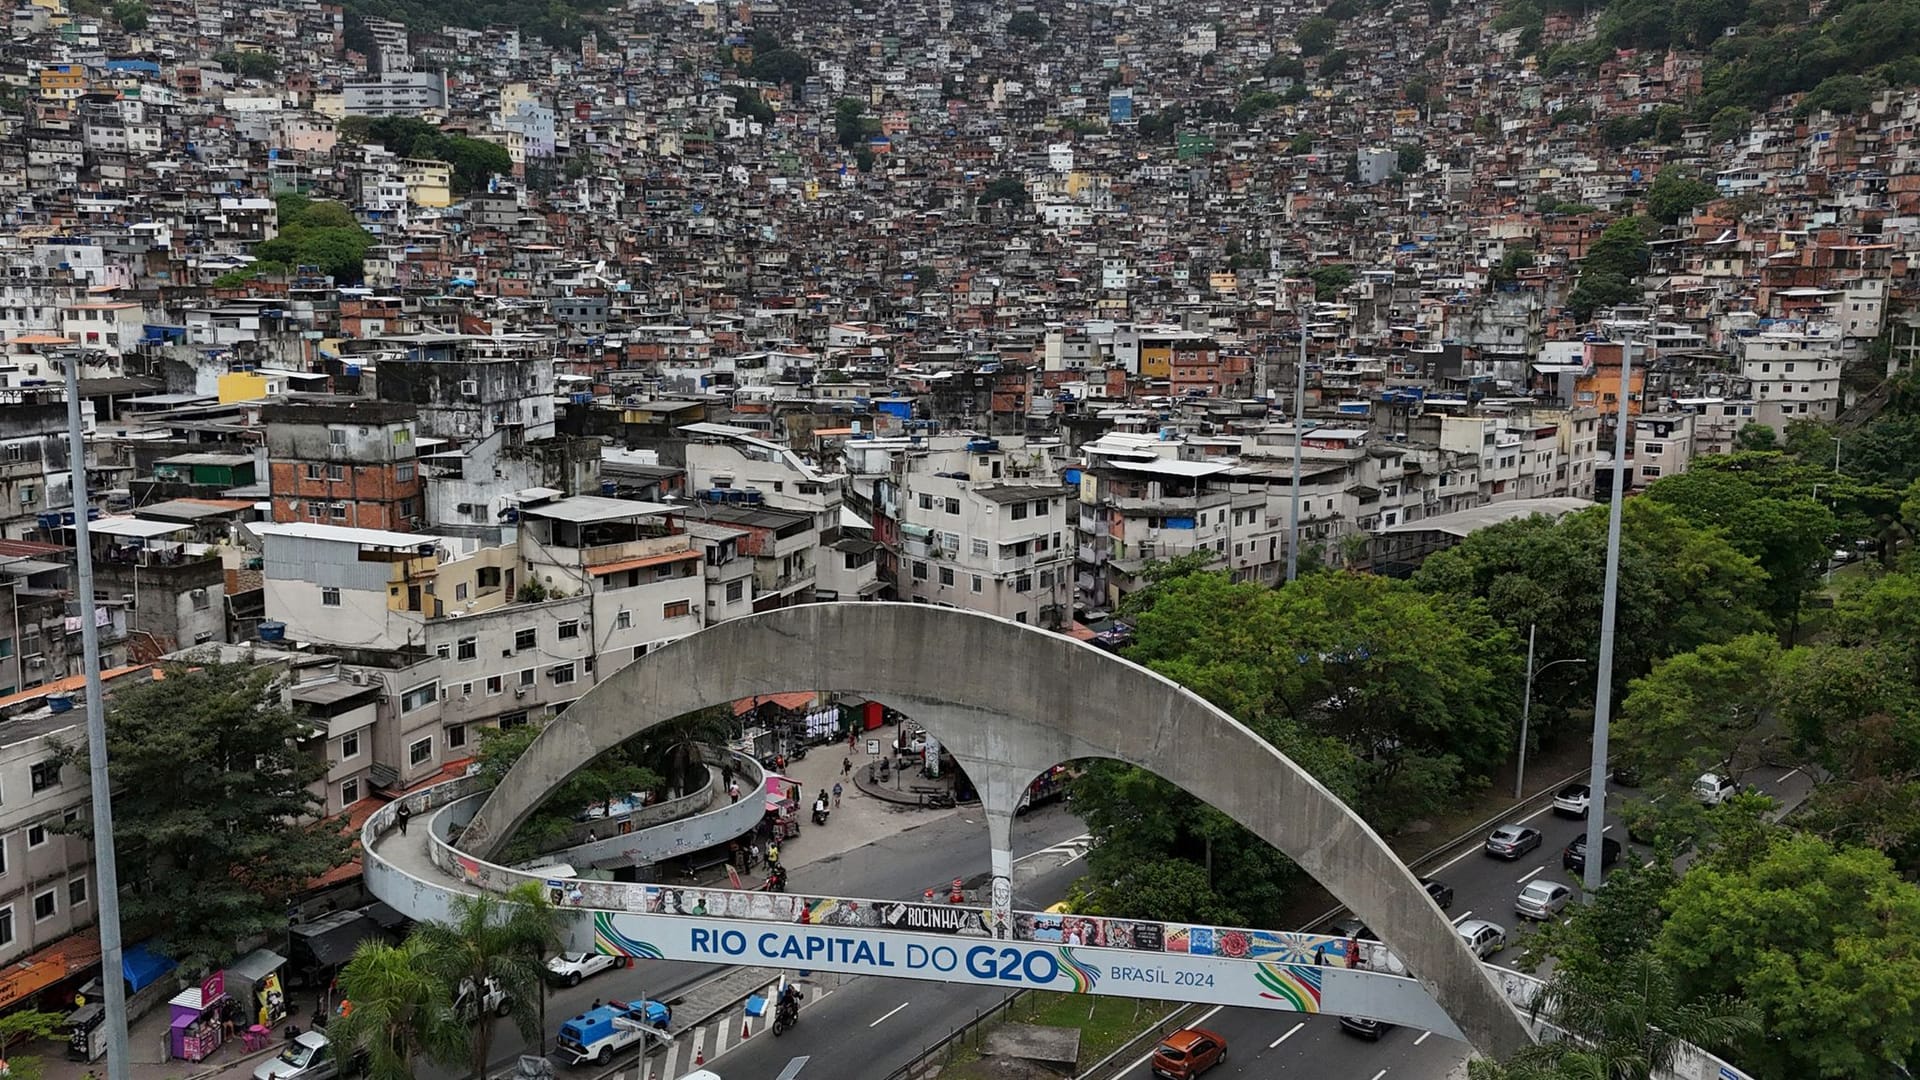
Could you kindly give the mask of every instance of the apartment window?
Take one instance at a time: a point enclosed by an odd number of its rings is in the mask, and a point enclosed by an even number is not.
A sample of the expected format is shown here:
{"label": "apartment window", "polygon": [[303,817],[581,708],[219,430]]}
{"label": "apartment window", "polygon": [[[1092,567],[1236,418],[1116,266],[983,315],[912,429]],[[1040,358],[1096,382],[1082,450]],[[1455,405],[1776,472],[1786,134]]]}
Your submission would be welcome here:
{"label": "apartment window", "polygon": [[1035,500],[1032,505],[1032,512],[1035,517],[1044,517],[1048,511],[1048,505],[1046,500]]}
{"label": "apartment window", "polygon": [[432,737],[428,736],[411,744],[408,751],[410,766],[417,767],[426,763],[432,758]]}
{"label": "apartment window", "polygon": [[972,575],[970,583],[972,593],[980,593],[983,591],[983,581],[981,575]]}
{"label": "apartment window", "polygon": [[577,620],[566,620],[559,623],[557,627],[557,637],[561,640],[570,640],[577,639],[579,635],[579,624]]}
{"label": "apartment window", "polygon": [[920,509],[929,511],[933,509],[933,498],[930,494],[922,493],[918,497],[918,504]]}
{"label": "apartment window", "polygon": [[1011,505],[1011,511],[1010,516],[1012,520],[1024,520],[1027,515],[1028,508],[1026,503],[1015,503]]}
{"label": "apartment window", "polygon": [[359,731],[344,734],[341,738],[340,760],[344,761],[350,760],[359,756],[361,749]]}
{"label": "apartment window", "polygon": [[10,904],[0,909],[0,946],[10,945],[15,941],[14,907]]}
{"label": "apartment window", "polygon": [[623,609],[617,612],[615,619],[615,628],[621,630],[631,629],[632,623],[632,616],[629,610]]}
{"label": "apartment window", "polygon": [[34,824],[27,829],[27,845],[29,849],[36,849],[45,845],[48,839],[48,832],[43,824]]}
{"label": "apartment window", "polygon": [[337,446],[344,446],[347,442],[347,432],[343,429],[329,429],[329,436],[330,445]]}
{"label": "apartment window", "polygon": [[945,501],[945,513],[952,515],[958,515],[961,511],[961,506],[960,501],[956,498],[947,498]]}
{"label": "apartment window", "polygon": [[989,544],[985,539],[975,538],[971,542],[971,552],[974,557],[981,558],[988,557],[990,553]]}
{"label": "apartment window", "polygon": [[33,910],[35,922],[42,922],[52,918],[57,914],[57,896],[53,890],[48,890],[37,895],[33,899]]}
{"label": "apartment window", "polygon": [[438,699],[439,688],[436,680],[405,691],[401,697],[400,710],[402,714],[409,713],[432,703]]}
{"label": "apartment window", "polygon": [[1661,470],[1659,466],[1651,465],[1647,465],[1642,468],[1641,473],[1643,477],[1656,478],[1661,476]]}
{"label": "apartment window", "polygon": [[522,710],[515,712],[502,714],[499,720],[499,726],[501,730],[512,730],[528,723],[528,713]]}
{"label": "apartment window", "polygon": [[467,743],[467,730],[465,725],[455,725],[446,730],[446,743],[451,750],[465,747]]}
{"label": "apartment window", "polygon": [[415,500],[411,497],[399,499],[396,505],[398,517],[406,518],[412,518],[415,514]]}
{"label": "apartment window", "polygon": [[928,568],[925,562],[916,561],[912,564],[911,571],[913,578],[919,580],[926,580],[928,576]]}
{"label": "apartment window", "polygon": [[435,649],[437,660],[445,661],[450,659],[452,647],[447,644],[440,644]]}
{"label": "apartment window", "polygon": [[323,466],[318,463],[310,463],[306,465],[304,470],[306,479],[312,481],[317,481],[322,479],[324,474],[323,470]]}
{"label": "apartment window", "polygon": [[83,905],[88,901],[88,883],[85,877],[70,879],[68,886],[69,907],[71,908]]}
{"label": "apartment window", "polygon": [[691,611],[690,601],[684,600],[679,600],[664,604],[662,610],[662,617],[667,619],[682,617],[689,615]]}
{"label": "apartment window", "polygon": [[329,464],[327,467],[327,480],[330,482],[340,482],[345,480],[345,470],[343,465],[339,464]]}
{"label": "apartment window", "polygon": [[535,668],[522,669],[519,673],[519,686],[523,688],[530,688],[535,685],[536,677]]}
{"label": "apartment window", "polygon": [[514,647],[516,651],[528,651],[537,647],[537,633],[535,628],[525,628],[516,631]]}
{"label": "apartment window", "polygon": [[470,636],[458,639],[456,654],[459,661],[472,661],[477,659],[477,637]]}
{"label": "apartment window", "polygon": [[1017,592],[1025,593],[1032,590],[1032,579],[1030,575],[1023,574],[1016,577],[1015,587]]}
{"label": "apartment window", "polygon": [[30,770],[31,792],[38,794],[61,784],[61,763],[56,759],[48,759],[32,765]]}
{"label": "apartment window", "polygon": [[335,520],[344,520],[348,517],[346,503],[335,502],[329,506],[329,516]]}
{"label": "apartment window", "polygon": [[1047,590],[1051,588],[1053,583],[1053,573],[1049,570],[1041,570],[1038,576],[1040,589]]}
{"label": "apartment window", "polygon": [[565,685],[573,683],[576,679],[576,669],[573,663],[553,667],[550,672],[551,681],[556,685]]}
{"label": "apartment window", "polygon": [[737,580],[727,583],[725,590],[725,598],[728,603],[738,602],[743,598],[744,590],[744,581]]}
{"label": "apartment window", "polygon": [[503,677],[498,675],[488,676],[486,683],[486,692],[488,696],[492,696],[497,695],[503,692],[504,682]]}
{"label": "apartment window", "polygon": [[359,778],[350,778],[342,782],[341,789],[341,808],[344,810],[359,800]]}
{"label": "apartment window", "polygon": [[397,465],[395,469],[395,482],[400,483],[407,483],[414,480],[416,467],[414,463],[408,462]]}
{"label": "apartment window", "polygon": [[307,508],[309,520],[318,521],[324,518],[326,511],[324,504],[313,502],[309,502]]}
{"label": "apartment window", "polygon": [[955,579],[953,570],[949,567],[944,566],[939,569],[939,584],[944,587],[949,587],[953,585]]}
{"label": "apartment window", "polygon": [[1664,444],[1658,443],[1644,443],[1641,452],[1647,454],[1662,454],[1664,451]]}

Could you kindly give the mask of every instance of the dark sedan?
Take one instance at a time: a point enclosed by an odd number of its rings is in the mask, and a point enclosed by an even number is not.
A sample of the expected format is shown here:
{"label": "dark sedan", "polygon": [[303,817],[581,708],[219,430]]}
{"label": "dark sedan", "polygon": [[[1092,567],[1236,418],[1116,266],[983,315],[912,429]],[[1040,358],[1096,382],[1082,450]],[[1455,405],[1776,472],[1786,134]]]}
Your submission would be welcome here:
{"label": "dark sedan", "polygon": [[[1587,838],[1583,833],[1563,850],[1563,867],[1572,871],[1584,873],[1587,851]],[[1620,842],[1609,837],[1602,837],[1602,870],[1615,864],[1619,858],[1622,850]]]}

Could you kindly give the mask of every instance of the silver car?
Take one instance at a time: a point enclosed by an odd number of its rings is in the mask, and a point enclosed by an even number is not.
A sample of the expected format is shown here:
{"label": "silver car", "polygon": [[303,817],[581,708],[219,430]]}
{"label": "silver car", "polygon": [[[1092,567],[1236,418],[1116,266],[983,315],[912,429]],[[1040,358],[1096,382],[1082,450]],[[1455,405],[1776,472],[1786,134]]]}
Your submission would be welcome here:
{"label": "silver car", "polygon": [[1472,919],[1458,925],[1457,932],[1477,957],[1484,959],[1505,948],[1507,941],[1505,928],[1488,920]]}
{"label": "silver car", "polygon": [[278,1055],[259,1064],[253,1072],[253,1080],[329,1080],[339,1075],[339,1064],[332,1052],[332,1048],[326,1035],[314,1030],[301,1033]]}
{"label": "silver car", "polygon": [[1540,920],[1548,919],[1561,912],[1571,900],[1572,890],[1566,885],[1548,880],[1534,880],[1522,888],[1515,901],[1515,912],[1524,917]]}

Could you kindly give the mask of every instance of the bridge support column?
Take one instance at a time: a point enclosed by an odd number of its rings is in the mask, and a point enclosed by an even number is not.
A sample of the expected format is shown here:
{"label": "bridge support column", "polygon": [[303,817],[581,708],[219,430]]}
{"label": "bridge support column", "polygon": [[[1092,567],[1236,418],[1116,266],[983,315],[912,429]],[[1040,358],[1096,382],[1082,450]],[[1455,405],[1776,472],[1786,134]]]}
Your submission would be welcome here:
{"label": "bridge support column", "polygon": [[998,938],[1011,939],[1013,935],[1012,921],[1012,878],[1013,858],[1011,834],[1013,814],[1009,810],[991,809],[986,812],[990,846],[990,869],[991,875],[988,902],[992,914],[994,935]]}

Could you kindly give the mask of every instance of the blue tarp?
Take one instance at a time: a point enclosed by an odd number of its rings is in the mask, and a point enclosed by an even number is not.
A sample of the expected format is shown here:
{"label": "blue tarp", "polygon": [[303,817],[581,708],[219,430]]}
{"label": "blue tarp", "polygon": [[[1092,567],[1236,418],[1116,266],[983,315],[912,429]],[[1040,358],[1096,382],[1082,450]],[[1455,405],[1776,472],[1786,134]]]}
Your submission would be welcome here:
{"label": "blue tarp", "polygon": [[132,992],[137,992],[151,984],[176,967],[176,962],[149,951],[145,942],[123,950],[122,957],[123,974]]}

